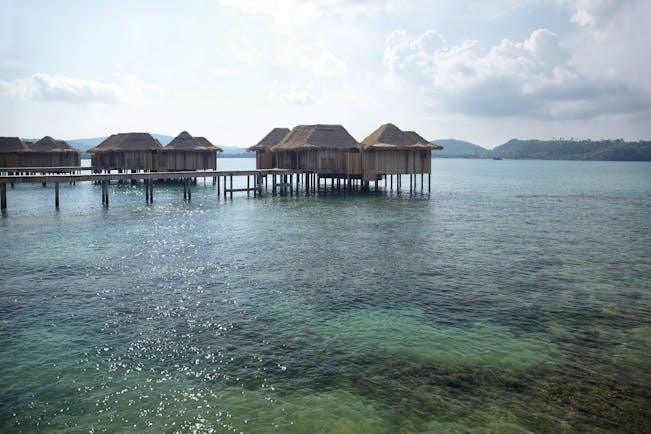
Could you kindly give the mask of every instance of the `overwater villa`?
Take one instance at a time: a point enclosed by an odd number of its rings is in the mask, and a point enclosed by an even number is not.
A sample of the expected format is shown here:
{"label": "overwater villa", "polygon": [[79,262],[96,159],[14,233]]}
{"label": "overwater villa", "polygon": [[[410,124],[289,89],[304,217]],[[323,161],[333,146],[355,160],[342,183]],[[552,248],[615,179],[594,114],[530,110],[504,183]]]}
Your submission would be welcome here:
{"label": "overwater villa", "polygon": [[108,170],[152,170],[154,166],[153,155],[153,151],[163,149],[163,147],[158,140],[153,137],[148,133],[121,133],[111,135],[97,146],[86,151],[92,155],[91,160],[92,165],[97,171]]}
{"label": "overwater villa", "polygon": [[338,177],[342,178],[359,177],[361,172],[360,157],[360,145],[348,132],[343,126],[339,125],[300,125],[293,128],[284,138],[281,142],[271,148],[277,168],[300,170],[315,173],[322,177]]}
{"label": "overwater villa", "polygon": [[431,151],[443,149],[441,146],[430,143],[414,131],[404,132],[390,122],[381,126],[362,141],[363,169],[363,175],[364,181],[377,181],[384,175],[419,174],[431,174]]}
{"label": "overwater villa", "polygon": [[407,174],[431,174],[431,151],[443,148],[431,143],[414,131],[405,132],[389,122],[381,126],[359,144],[341,125],[298,125],[290,131],[285,128],[275,128],[257,144],[246,150],[250,152],[256,152],[256,169],[267,169],[274,168],[300,170],[316,174],[321,177],[341,179],[361,179],[366,187],[371,182],[377,182],[389,176]]}
{"label": "overwater villa", "polygon": [[248,148],[247,152],[256,152],[256,169],[271,169],[276,166],[275,155],[271,152],[271,148],[279,143],[289,134],[290,130],[287,128],[274,128],[262,139],[255,145]]}
{"label": "overwater villa", "polygon": [[28,146],[28,151],[26,155],[30,158],[28,165],[36,167],[62,167],[81,166],[81,151],[69,145],[66,141],[53,139],[51,136],[46,136],[38,141]]}
{"label": "overwater villa", "polygon": [[24,141],[17,137],[0,137],[0,167],[23,167],[24,155],[27,150],[27,145]]}
{"label": "overwater villa", "polygon": [[[212,178],[218,194],[233,196],[233,192],[261,193],[271,177],[271,193],[303,190],[309,194],[321,188],[322,180],[329,181],[332,188],[354,190],[358,188],[368,189],[373,182],[376,192],[383,181],[386,190],[393,190],[395,177],[397,192],[401,191],[402,175],[409,175],[409,192],[415,192],[418,188],[417,174],[420,174],[420,191],[425,191],[424,174],[431,175],[431,151],[443,147],[430,143],[414,131],[404,132],[392,124],[382,125],[360,143],[341,125],[316,124],[312,125],[299,125],[290,130],[286,128],[274,128],[257,144],[247,149],[256,152],[256,170],[217,172],[217,153],[223,151],[203,137],[194,137],[184,130],[165,147],[148,133],[121,133],[112,135],[87,152],[92,155],[90,170],[95,173],[87,175],[74,173],[80,165],[80,152],[62,141],[58,141],[48,136],[33,144],[16,137],[0,137],[0,168],[33,167],[24,171],[4,170],[5,174],[0,173],[0,207],[4,213],[7,208],[6,186],[19,182],[52,182],[55,186],[55,207],[59,207],[59,182],[92,181],[102,184],[102,203],[107,207],[110,181],[143,181],[146,190],[145,199],[148,204],[153,202],[153,181],[168,180],[180,180],[184,186],[184,199],[191,200],[191,185],[199,178]],[[49,175],[39,168],[73,166],[67,174]],[[246,177],[246,186],[234,186],[233,177]],[[427,192],[431,191],[431,176],[427,177]]]}
{"label": "overwater villa", "polygon": [[152,166],[152,171],[177,171],[200,170],[217,170],[217,153],[224,151],[220,148],[215,146],[203,137],[194,137],[184,130],[168,144],[163,149],[154,149],[154,159]]}
{"label": "overwater villa", "polygon": [[81,151],[71,146],[66,142],[62,140],[56,140],[49,136],[46,136],[34,143],[28,141],[24,141],[17,137],[0,137],[0,167],[69,167],[81,165]]}

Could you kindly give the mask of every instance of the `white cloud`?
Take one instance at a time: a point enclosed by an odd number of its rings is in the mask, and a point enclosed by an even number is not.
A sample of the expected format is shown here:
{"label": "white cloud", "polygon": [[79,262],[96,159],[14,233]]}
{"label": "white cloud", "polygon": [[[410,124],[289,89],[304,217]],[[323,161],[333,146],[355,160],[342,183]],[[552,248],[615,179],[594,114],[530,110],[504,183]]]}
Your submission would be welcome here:
{"label": "white cloud", "polygon": [[324,77],[329,77],[341,75],[348,71],[348,64],[330,51],[326,49],[315,47],[309,44],[303,45],[299,45],[291,40],[289,43],[284,44],[277,59],[281,63],[293,69],[297,67],[314,75]]}
{"label": "white cloud", "polygon": [[386,40],[384,62],[392,76],[399,77],[430,95],[439,108],[469,114],[488,116],[512,115],[547,118],[571,117],[576,118],[589,118],[605,113],[632,113],[649,108],[649,100],[635,93],[622,82],[611,79],[595,77],[588,78],[577,69],[570,54],[561,44],[557,35],[543,28],[533,31],[528,39],[522,42],[513,42],[505,39],[498,45],[486,50],[478,41],[466,40],[458,45],[448,46],[436,32],[428,32],[416,37],[402,31],[393,32]]}
{"label": "white cloud", "polygon": [[230,43],[230,50],[236,60],[242,63],[251,64],[259,63],[263,58],[263,51],[246,37],[242,37],[237,40]]}
{"label": "white cloud", "polygon": [[354,20],[360,16],[375,13],[398,13],[408,7],[406,0],[249,0],[245,1],[237,0],[218,0],[222,5],[238,9],[243,13],[266,16],[270,18],[273,31],[279,33],[292,33],[307,28],[314,22],[329,18],[337,20]]}
{"label": "white cloud", "polygon": [[215,67],[211,67],[208,69],[210,73],[214,76],[219,78],[228,76],[232,75],[232,71],[229,68],[216,66]]}
{"label": "white cloud", "polygon": [[602,29],[608,26],[612,21],[613,16],[624,7],[633,2],[630,0],[561,0],[559,1],[575,11],[570,20],[583,27],[588,27],[596,29]]}
{"label": "white cloud", "polygon": [[318,100],[310,91],[303,87],[293,84],[289,85],[287,90],[280,90],[277,82],[273,82],[270,94],[270,98],[273,99],[278,100],[286,104],[304,106],[318,104]]}
{"label": "white cloud", "polygon": [[155,87],[131,75],[122,75],[118,77],[120,83],[109,83],[44,73],[36,73],[30,77],[17,79],[12,81],[0,80],[0,93],[7,95],[16,99],[29,100],[60,101],[78,104],[93,103],[116,104],[142,104],[148,102],[147,93]]}
{"label": "white cloud", "polygon": [[309,67],[315,75],[330,76],[339,75],[345,73],[348,69],[347,64],[332,53],[328,51],[324,51],[315,58],[308,62]]}

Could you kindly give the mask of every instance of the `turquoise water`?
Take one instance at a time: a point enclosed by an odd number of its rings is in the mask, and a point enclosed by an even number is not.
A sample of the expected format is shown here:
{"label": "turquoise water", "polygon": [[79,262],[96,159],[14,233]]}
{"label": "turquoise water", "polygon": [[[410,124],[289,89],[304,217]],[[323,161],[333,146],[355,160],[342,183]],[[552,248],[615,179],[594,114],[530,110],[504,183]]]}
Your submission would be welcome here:
{"label": "turquoise water", "polygon": [[[431,195],[341,193],[326,191],[317,196],[248,196],[242,192],[232,200],[219,199],[211,183],[193,186],[192,203],[183,202],[183,186],[156,185],[154,205],[146,205],[143,186],[111,186],[111,208],[101,208],[101,187],[87,183],[61,186],[61,209],[54,211],[53,188],[21,184],[8,191],[9,212],[0,223],[0,432],[532,432],[643,432],[651,422],[651,163],[452,160],[434,160]],[[221,169],[252,167],[254,159],[219,160]]]}

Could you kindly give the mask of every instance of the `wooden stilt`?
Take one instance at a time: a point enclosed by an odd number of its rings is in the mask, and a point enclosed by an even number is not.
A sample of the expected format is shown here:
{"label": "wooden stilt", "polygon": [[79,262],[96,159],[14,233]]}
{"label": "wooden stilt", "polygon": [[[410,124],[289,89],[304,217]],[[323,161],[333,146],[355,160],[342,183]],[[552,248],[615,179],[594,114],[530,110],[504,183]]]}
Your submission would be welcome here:
{"label": "wooden stilt", "polygon": [[4,213],[6,212],[7,208],[7,188],[6,183],[1,183],[0,186],[0,210]]}
{"label": "wooden stilt", "polygon": [[230,199],[234,198],[233,197],[233,175],[230,175]]}
{"label": "wooden stilt", "polygon": [[102,184],[102,202],[105,207],[108,207],[109,205],[108,185],[108,181],[103,179]]}
{"label": "wooden stilt", "polygon": [[55,182],[55,208],[58,209],[59,209],[59,182]]}

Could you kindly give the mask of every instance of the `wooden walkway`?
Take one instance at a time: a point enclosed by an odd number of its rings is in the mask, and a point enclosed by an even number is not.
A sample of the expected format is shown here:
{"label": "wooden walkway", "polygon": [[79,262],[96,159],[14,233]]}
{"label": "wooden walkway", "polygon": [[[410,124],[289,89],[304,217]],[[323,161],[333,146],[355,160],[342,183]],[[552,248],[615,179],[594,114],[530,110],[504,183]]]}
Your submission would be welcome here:
{"label": "wooden walkway", "polygon": [[[44,186],[54,184],[54,197],[55,209],[59,208],[60,200],[59,189],[60,183],[93,182],[102,186],[102,204],[107,208],[109,204],[109,187],[112,182],[131,182],[144,181],[146,203],[153,203],[155,182],[175,180],[182,183],[184,187],[184,200],[191,200],[192,192],[191,185],[199,178],[210,178],[217,189],[217,196],[233,198],[233,192],[253,192],[254,196],[262,193],[264,189],[268,189],[270,176],[272,193],[297,193],[302,189],[307,193],[319,191],[322,186],[327,188],[329,179],[331,188],[353,191],[364,187],[359,177],[348,177],[286,169],[242,170],[234,171],[215,171],[211,170],[199,171],[154,172],[82,173],[87,171],[95,172],[95,167],[66,167],[0,168],[0,208],[3,214],[7,212],[7,187],[19,183],[40,183]],[[397,190],[400,194],[402,175],[384,175],[384,187],[393,190],[395,176]],[[418,185],[417,175],[409,174],[409,193],[416,193]],[[431,177],[428,173],[427,185],[424,183],[423,174],[420,176],[420,191],[431,191]],[[246,178],[246,187],[235,187],[234,178]],[[378,191],[378,179],[375,183],[375,191]]]}
{"label": "wooden walkway", "polygon": [[[102,203],[107,207],[109,203],[109,186],[112,181],[123,182],[144,180],[147,203],[153,203],[154,181],[180,180],[184,186],[184,199],[191,200],[191,190],[192,180],[199,178],[211,178],[217,186],[217,193],[232,197],[234,192],[253,191],[254,195],[262,192],[263,186],[268,186],[267,176],[272,176],[272,190],[275,194],[278,190],[283,191],[287,188],[298,190],[302,171],[279,169],[231,171],[191,171],[169,172],[103,173],[69,173],[80,170],[93,170],[93,168],[66,167],[48,168],[0,168],[0,208],[4,213],[7,209],[7,185],[13,186],[18,183],[31,183],[54,184],[55,189],[55,207],[59,209],[59,183],[70,183],[86,181],[94,182],[102,185]],[[234,188],[234,178],[246,177],[247,188]]]}

